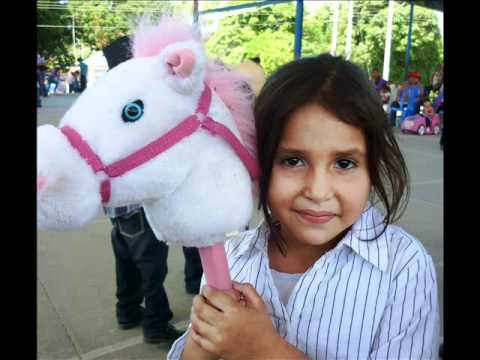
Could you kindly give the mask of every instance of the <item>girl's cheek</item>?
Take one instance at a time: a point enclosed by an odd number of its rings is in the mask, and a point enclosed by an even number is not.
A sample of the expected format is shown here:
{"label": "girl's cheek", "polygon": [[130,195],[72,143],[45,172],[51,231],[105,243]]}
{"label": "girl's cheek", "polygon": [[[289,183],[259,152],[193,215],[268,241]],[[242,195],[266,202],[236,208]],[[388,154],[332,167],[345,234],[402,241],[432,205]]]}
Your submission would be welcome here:
{"label": "girl's cheek", "polygon": [[285,194],[296,190],[302,187],[303,180],[301,175],[297,172],[289,171],[285,171],[284,169],[277,172],[272,176],[272,180],[273,180],[271,184],[276,190],[281,192]]}

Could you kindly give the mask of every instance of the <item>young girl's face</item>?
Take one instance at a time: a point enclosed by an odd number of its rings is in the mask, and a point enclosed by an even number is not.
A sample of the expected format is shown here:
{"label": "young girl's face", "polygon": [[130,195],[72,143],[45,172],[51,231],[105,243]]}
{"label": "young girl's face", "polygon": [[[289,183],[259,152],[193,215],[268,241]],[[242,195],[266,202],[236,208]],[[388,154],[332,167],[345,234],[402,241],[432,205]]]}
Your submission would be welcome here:
{"label": "young girl's face", "polygon": [[434,110],[432,104],[429,102],[425,102],[424,105],[424,113],[429,116],[433,116],[434,114]]}
{"label": "young girl's face", "polygon": [[282,235],[288,246],[308,245],[313,246],[326,244],[354,223],[360,216],[367,203],[371,185],[367,164],[366,142],[361,130],[343,122],[320,106],[315,104],[310,104],[302,107],[292,114],[287,124],[274,161],[268,194],[268,203],[274,218],[280,222]]}

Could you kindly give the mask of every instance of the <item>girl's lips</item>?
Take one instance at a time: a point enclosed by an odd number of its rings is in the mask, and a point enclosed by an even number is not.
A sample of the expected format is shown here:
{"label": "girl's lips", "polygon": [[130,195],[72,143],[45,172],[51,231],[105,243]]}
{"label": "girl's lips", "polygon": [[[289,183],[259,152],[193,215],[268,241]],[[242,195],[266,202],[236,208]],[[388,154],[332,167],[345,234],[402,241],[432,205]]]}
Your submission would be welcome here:
{"label": "girl's lips", "polygon": [[336,214],[329,212],[324,211],[320,212],[317,212],[309,210],[299,210],[295,211],[300,215],[300,217],[308,222],[316,224],[321,224],[326,223],[336,216]]}

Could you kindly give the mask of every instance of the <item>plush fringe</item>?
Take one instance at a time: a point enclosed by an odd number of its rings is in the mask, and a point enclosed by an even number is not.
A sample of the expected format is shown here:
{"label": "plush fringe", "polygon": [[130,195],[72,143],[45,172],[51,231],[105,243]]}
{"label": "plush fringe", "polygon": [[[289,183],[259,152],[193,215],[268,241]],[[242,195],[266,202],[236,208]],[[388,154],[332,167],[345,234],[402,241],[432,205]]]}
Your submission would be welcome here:
{"label": "plush fringe", "polygon": [[190,25],[183,22],[180,18],[165,14],[161,18],[158,24],[153,23],[150,17],[147,14],[140,18],[135,29],[132,44],[132,52],[134,57],[148,57],[157,55],[167,46],[174,43],[191,40],[201,41],[198,35]]}
{"label": "plush fringe", "polygon": [[254,93],[249,85],[249,78],[237,71],[227,69],[223,66],[217,63],[210,61],[207,67],[206,80],[207,85],[211,87],[220,97],[232,113],[234,119],[236,123],[242,139],[248,152],[256,158],[256,142],[253,112]]}

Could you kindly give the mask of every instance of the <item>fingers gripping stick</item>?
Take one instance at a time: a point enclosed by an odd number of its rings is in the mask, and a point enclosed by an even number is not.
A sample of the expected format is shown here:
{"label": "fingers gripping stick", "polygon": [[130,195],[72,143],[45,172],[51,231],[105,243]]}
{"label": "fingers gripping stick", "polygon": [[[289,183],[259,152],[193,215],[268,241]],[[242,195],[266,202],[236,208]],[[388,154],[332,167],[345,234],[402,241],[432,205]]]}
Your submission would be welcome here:
{"label": "fingers gripping stick", "polygon": [[223,242],[212,246],[202,247],[199,248],[199,252],[203,268],[207,281],[207,285],[219,290],[232,291],[233,288],[229,272],[229,269]]}

